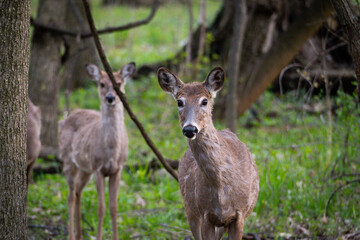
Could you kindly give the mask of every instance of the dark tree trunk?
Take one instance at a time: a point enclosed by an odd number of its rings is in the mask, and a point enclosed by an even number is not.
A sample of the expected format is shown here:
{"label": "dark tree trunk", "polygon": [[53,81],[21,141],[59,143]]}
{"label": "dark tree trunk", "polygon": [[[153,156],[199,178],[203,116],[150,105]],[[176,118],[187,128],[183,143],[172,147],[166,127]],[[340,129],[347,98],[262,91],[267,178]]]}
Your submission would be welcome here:
{"label": "dark tree trunk", "polygon": [[[86,80],[88,77],[84,68],[85,64],[90,63],[98,65],[100,64],[93,40],[92,38],[87,38],[83,39],[71,37],[66,37],[67,57],[63,74],[63,86],[67,89],[72,90],[78,88],[85,87]],[[78,32],[90,32],[89,27],[87,22],[84,8],[81,0],[67,0],[68,4],[67,8],[65,25],[67,29]]]}
{"label": "dark tree trunk", "polygon": [[[61,65],[61,46],[63,41],[61,36],[36,28],[35,28],[32,40],[32,44],[30,64],[29,81],[29,92],[30,98],[34,103],[40,107],[42,114],[42,122],[41,141],[44,145],[57,146],[58,105],[59,87],[59,72]],[[44,24],[59,26],[63,27],[64,17],[65,19],[66,0],[39,0],[38,15],[37,21]]]}
{"label": "dark tree trunk", "polygon": [[359,16],[356,15],[353,8],[348,0],[331,0],[332,4],[333,4],[338,16],[339,20],[341,24],[345,29],[346,34],[349,46],[349,49],[353,59],[354,67],[357,78],[358,83],[357,88],[358,102],[360,102],[360,25]]}
{"label": "dark tree trunk", "polygon": [[326,0],[315,0],[309,7],[305,8],[299,16],[289,25],[288,30],[280,34],[266,53],[264,53],[256,59],[255,64],[251,66],[251,70],[245,78],[247,80],[240,84],[238,91],[239,98],[238,113],[243,114],[258,98],[269,86],[274,81],[281,71],[299,52],[306,41],[315,34],[322,25],[323,22],[331,15],[333,8],[330,1]]}
{"label": "dark tree trunk", "polygon": [[27,239],[26,196],[26,127],[27,105],[27,90],[29,59],[30,1],[16,0],[9,1],[0,0],[0,53],[0,150],[0,239],[14,240],[23,239]]}
{"label": "dark tree trunk", "polygon": [[[240,76],[237,89],[238,103],[237,111],[239,115],[243,114],[246,109],[248,109],[276,78],[284,67],[289,64],[301,49],[305,42],[317,32],[322,24],[331,14],[333,10],[330,0],[314,0],[310,1],[294,0],[255,0],[248,3],[248,26],[244,36],[243,49],[241,59],[247,59],[240,63]],[[214,40],[209,43],[210,54],[208,55],[213,62],[229,67],[232,63],[228,62],[229,51],[231,46],[231,40],[234,33],[235,7],[236,0],[223,0],[223,4],[220,10],[207,32],[212,34]],[[173,59],[149,66],[149,65],[139,68],[138,75],[146,74],[157,69],[161,65],[177,70],[178,62],[183,62],[184,48]],[[216,105],[222,107],[215,107],[215,116],[222,118],[225,116],[225,90],[218,93]],[[195,60],[197,52],[200,32],[199,28],[193,32],[192,50],[193,58]],[[217,56],[216,59],[211,56]]]}

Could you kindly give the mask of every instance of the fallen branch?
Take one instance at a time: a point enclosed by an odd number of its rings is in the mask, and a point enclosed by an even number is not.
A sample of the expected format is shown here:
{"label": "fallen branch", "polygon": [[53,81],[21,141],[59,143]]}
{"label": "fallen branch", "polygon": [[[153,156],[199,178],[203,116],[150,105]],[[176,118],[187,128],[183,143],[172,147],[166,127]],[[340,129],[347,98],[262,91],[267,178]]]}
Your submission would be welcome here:
{"label": "fallen branch", "polygon": [[93,37],[96,46],[101,60],[105,70],[109,77],[117,94],[118,95],[130,117],[136,125],[140,131],[146,142],[155,154],[159,160],[168,172],[178,181],[178,177],[177,174],[166,161],[160,152],[156,147],[150,138],[147,134],[143,126],[139,121],[136,116],[133,112],[128,103],[125,94],[121,92],[119,88],[116,83],[112,70],[107,60],[101,44],[99,38],[90,9],[88,0],[83,0],[84,7],[89,24]]}
{"label": "fallen branch", "polygon": [[360,178],[357,179],[349,181],[347,181],[342,185],[341,185],[333,191],[330,197],[327,202],[325,209],[325,215],[323,216],[327,217],[328,208],[330,203],[330,202],[337,192],[341,190],[344,187],[351,184],[359,182],[360,184]]}
{"label": "fallen branch", "polygon": [[[142,20],[126,24],[121,26],[115,27],[110,27],[102,29],[98,31],[97,30],[98,34],[112,33],[113,32],[126,30],[144,25],[150,22],[153,18],[154,17],[159,5],[159,1],[158,0],[154,0],[153,6],[151,11],[148,17]],[[37,22],[32,16],[30,20],[31,25],[35,27],[40,28],[44,30],[50,31],[57,34],[65,35],[73,37],[87,38],[92,37],[92,33],[90,32],[81,33],[59,28],[54,26],[51,26]]]}

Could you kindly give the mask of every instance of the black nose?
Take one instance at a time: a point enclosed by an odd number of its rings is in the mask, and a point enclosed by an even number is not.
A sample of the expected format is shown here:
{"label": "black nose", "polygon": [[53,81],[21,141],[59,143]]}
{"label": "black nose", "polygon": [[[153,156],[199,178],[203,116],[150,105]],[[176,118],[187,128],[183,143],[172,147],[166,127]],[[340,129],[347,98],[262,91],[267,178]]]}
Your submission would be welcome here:
{"label": "black nose", "polygon": [[198,130],[195,126],[187,125],[189,126],[185,126],[182,131],[183,131],[183,135],[189,138],[193,138],[198,132]]}
{"label": "black nose", "polygon": [[106,95],[106,100],[108,103],[112,103],[115,99],[115,96],[111,95],[107,96]]}

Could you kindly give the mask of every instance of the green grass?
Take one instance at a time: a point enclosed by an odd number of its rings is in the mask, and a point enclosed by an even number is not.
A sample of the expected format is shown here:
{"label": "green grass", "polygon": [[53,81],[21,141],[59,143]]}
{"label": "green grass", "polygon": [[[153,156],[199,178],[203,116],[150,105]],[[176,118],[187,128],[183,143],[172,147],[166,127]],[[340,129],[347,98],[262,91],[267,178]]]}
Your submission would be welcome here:
{"label": "green grass", "polygon": [[[245,232],[269,233],[277,237],[282,237],[288,234],[294,236],[306,236],[302,229],[307,229],[312,237],[338,237],[343,233],[354,231],[360,226],[359,207],[360,195],[358,185],[350,185],[335,195],[330,204],[326,223],[322,221],[326,203],[332,192],[347,180],[355,179],[350,177],[331,181],[331,176],[359,172],[360,123],[358,118],[360,113],[351,97],[343,94],[334,100],[343,105],[333,120],[332,142],[329,146],[329,134],[327,118],[321,114],[311,115],[303,111],[293,110],[299,105],[291,94],[279,99],[267,91],[255,108],[260,114],[261,123],[257,123],[248,112],[239,119],[238,137],[250,147],[258,166],[260,177],[260,192],[257,204],[251,217],[246,221]],[[158,172],[154,175],[146,173],[146,169],[128,173],[124,172],[118,201],[119,205],[118,212],[120,239],[128,239],[139,234],[145,239],[178,239],[170,233],[174,230],[166,228],[160,224],[167,224],[174,227],[189,229],[185,215],[177,183],[165,172]],[[162,92],[154,76],[127,84],[127,94],[130,104],[161,152],[168,158],[180,159],[186,150],[186,141],[181,133],[176,111],[176,105],[171,97]],[[38,177],[35,184],[29,187],[29,214],[32,223],[47,221],[51,224],[66,226],[67,218],[67,208],[66,204],[67,186],[64,177],[60,175]],[[153,156],[130,119],[126,115],[126,123],[130,140],[128,164],[148,162]],[[89,224],[96,229],[97,223],[97,196],[94,182],[90,181],[84,192],[82,200],[82,213]],[[97,109],[99,103],[89,104],[88,98],[95,98],[96,88],[92,86],[85,90],[81,89],[72,94],[70,100],[72,108],[85,107]],[[105,238],[109,238],[111,234],[111,220],[108,211],[103,225]],[[345,153],[344,138],[349,131],[347,154],[344,165],[342,159]],[[96,231],[91,231],[83,221],[88,236],[95,236]],[[140,196],[146,203],[143,207],[135,202]],[[267,116],[270,111],[275,111],[279,114],[275,118]],[[216,121],[216,126],[220,129],[224,127],[222,122]],[[245,123],[252,122],[253,128],[244,128]],[[64,107],[64,100],[62,96],[60,107]],[[184,236],[185,232],[180,232],[177,237]],[[43,209],[39,215],[39,208]],[[314,99],[314,102],[322,101]]]}
{"label": "green grass", "polygon": [[[359,151],[360,147],[360,110],[356,108],[353,97],[341,94],[331,100],[339,107],[330,123],[326,113],[311,114],[299,109],[303,104],[302,98],[290,94],[278,97],[269,92],[265,93],[254,107],[262,121],[258,121],[248,112],[238,120],[238,136],[250,149],[258,166],[260,178],[260,194],[253,214],[246,220],[245,232],[267,233],[281,239],[289,235],[316,238],[338,238],[347,233],[359,230],[360,222],[360,193],[358,184],[349,185],[337,193],[330,203],[327,219],[323,219],[326,204],[331,194],[336,188],[355,177],[331,178],[346,173],[360,173]],[[123,173],[118,202],[118,218],[119,238],[129,240],[141,235],[143,239],[183,239],[189,229],[177,183],[164,170],[149,175],[146,168]],[[187,37],[187,18],[185,6],[173,3],[161,7],[151,23],[143,27],[124,32],[101,36],[111,64],[117,69],[132,60],[139,64],[158,61],[171,57],[181,46],[181,41]],[[135,81],[130,81],[126,87],[126,95],[134,111],[157,146],[166,158],[180,159],[188,147],[180,129],[175,101],[160,90],[155,75]],[[66,229],[68,220],[67,205],[67,185],[64,175],[36,175],[35,182],[29,187],[28,200],[29,224],[46,225]],[[146,17],[151,9],[145,8],[135,9],[123,7],[101,8],[98,1],[92,1],[95,20],[98,28],[123,24]],[[97,195],[94,181],[90,180],[83,193],[82,203],[84,239],[95,239],[97,223]],[[133,122],[126,116],[125,120],[129,137],[129,150],[128,165],[148,162],[154,157]],[[99,109],[99,103],[96,87],[90,83],[87,88],[74,91],[70,97],[70,109],[82,108]],[[104,239],[111,239],[111,219],[107,209],[104,221]],[[34,239],[49,237],[50,233],[43,229],[31,228],[29,235]],[[208,1],[208,19],[211,20],[219,5],[218,1]],[[65,100],[62,92],[60,102],[60,111],[64,112]],[[325,104],[321,98],[314,97],[311,104]],[[216,120],[215,125],[220,129],[224,128],[224,122]],[[66,239],[65,234],[57,234],[53,239]],[[345,139],[348,133],[348,142],[345,148]],[[198,4],[194,12],[197,17]],[[184,229],[180,231],[172,227]],[[246,128],[247,124],[254,127]]]}

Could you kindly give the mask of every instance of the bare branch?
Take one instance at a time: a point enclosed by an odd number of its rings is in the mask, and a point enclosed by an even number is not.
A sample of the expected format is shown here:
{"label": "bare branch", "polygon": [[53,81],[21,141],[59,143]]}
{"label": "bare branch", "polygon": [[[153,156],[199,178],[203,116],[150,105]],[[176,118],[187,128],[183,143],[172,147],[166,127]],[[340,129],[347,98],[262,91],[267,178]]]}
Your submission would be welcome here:
{"label": "bare branch", "polygon": [[121,92],[119,88],[116,83],[112,70],[108,62],[98,36],[88,1],[89,0],[82,0],[85,8],[86,14],[90,27],[100,58],[109,77],[117,94],[122,102],[130,117],[136,125],[140,131],[146,142],[151,149],[168,172],[178,181],[178,177],[176,171],[169,166],[165,159],[147,134],[143,126],[139,121],[136,116],[133,112],[128,103],[125,94]]}
{"label": "bare branch", "polygon": [[344,187],[351,184],[356,183],[360,183],[360,178],[357,179],[349,181],[347,181],[342,185],[341,185],[333,191],[333,192],[327,202],[325,209],[325,218],[327,215],[328,209],[330,202],[337,192],[341,190]]}
{"label": "bare branch", "polygon": [[[110,27],[99,30],[98,31],[97,33],[100,34],[110,33],[118,31],[122,31],[141,26],[146,24],[150,22],[153,18],[154,17],[159,5],[159,1],[158,0],[154,0],[153,6],[151,11],[148,17],[142,20],[126,24],[121,26],[115,27]],[[32,26],[36,27],[59,34],[74,37],[87,38],[92,37],[92,33],[90,32],[81,33],[59,28],[54,26],[51,26],[37,22],[33,17],[30,17],[30,22]]]}

